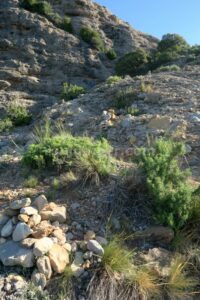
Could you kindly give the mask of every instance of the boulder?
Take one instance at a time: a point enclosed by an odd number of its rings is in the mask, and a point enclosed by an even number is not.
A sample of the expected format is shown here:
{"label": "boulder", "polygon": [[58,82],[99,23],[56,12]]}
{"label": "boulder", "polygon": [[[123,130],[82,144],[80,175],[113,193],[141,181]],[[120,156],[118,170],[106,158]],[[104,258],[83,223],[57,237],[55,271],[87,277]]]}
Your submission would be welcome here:
{"label": "boulder", "polygon": [[35,227],[34,226],[32,236],[35,238],[40,238],[49,236],[49,235],[53,232],[54,228],[48,221],[43,221]]}
{"label": "boulder", "polygon": [[33,215],[37,215],[38,214],[38,210],[35,208],[31,206],[26,206],[28,207],[24,207],[20,209],[20,214],[25,214],[29,216]]}
{"label": "boulder", "polygon": [[45,196],[46,195],[41,195],[37,197],[32,204],[32,205],[36,207],[39,212],[48,204],[48,202]]}
{"label": "boulder", "polygon": [[84,236],[84,239],[85,241],[94,240],[96,236],[95,232],[90,230],[89,231],[88,230]]}
{"label": "boulder", "polygon": [[67,218],[67,216],[66,207],[62,206],[58,206],[56,205],[53,210],[42,210],[40,213],[42,220],[48,220],[52,222],[57,221],[61,223],[62,223],[66,222]]}
{"label": "boulder", "polygon": [[3,237],[7,237],[11,235],[13,231],[13,224],[11,218],[3,227],[1,231],[1,236]]}
{"label": "boulder", "polygon": [[88,250],[89,250],[100,256],[102,256],[104,254],[104,250],[102,246],[95,240],[90,240],[89,242],[88,240],[87,246]]}
{"label": "boulder", "polygon": [[19,222],[16,227],[14,231],[12,236],[14,241],[20,241],[24,239],[30,235],[32,234],[32,230],[31,229],[26,223],[20,222]]}
{"label": "boulder", "polygon": [[58,244],[63,245],[66,243],[66,236],[60,228],[57,228],[57,229],[53,231],[52,236],[57,238],[58,240]]}
{"label": "boulder", "polygon": [[40,273],[44,274],[46,278],[46,279],[50,279],[52,275],[52,271],[50,262],[49,257],[45,256],[44,256],[37,258],[37,267]]}
{"label": "boulder", "polygon": [[62,273],[67,265],[69,264],[69,255],[66,249],[63,247],[59,245],[54,244],[52,248],[50,250],[48,255],[49,257],[52,268],[56,273]]}
{"label": "boulder", "polygon": [[0,226],[4,225],[8,222],[9,218],[8,216],[3,213],[0,213]]}
{"label": "boulder", "polygon": [[17,200],[10,202],[10,203],[9,207],[14,210],[20,209],[24,207],[29,206],[31,203],[31,199],[29,198],[22,198],[24,199]]}
{"label": "boulder", "polygon": [[29,216],[25,214],[20,214],[19,213],[18,218],[19,221],[27,223],[29,219]]}
{"label": "boulder", "polygon": [[36,226],[37,225],[41,222],[41,216],[37,214],[38,215],[33,215],[29,218],[28,223],[28,224],[31,228]]}
{"label": "boulder", "polygon": [[109,243],[108,242],[105,238],[100,236],[96,236],[96,240],[101,246],[105,246]]}
{"label": "boulder", "polygon": [[37,240],[38,239],[30,238],[25,238],[25,239],[21,241],[21,245],[24,247],[29,248],[33,247],[33,246]]}
{"label": "boulder", "polygon": [[33,267],[34,263],[34,259],[33,252],[32,250],[21,247],[21,245],[11,240],[10,240],[0,246],[0,259],[2,263],[6,266],[21,266],[25,268],[28,268]]}
{"label": "boulder", "polygon": [[19,214],[19,210],[15,210],[10,208],[11,207],[7,207],[4,209],[4,213],[8,216],[10,217],[17,216]]}
{"label": "boulder", "polygon": [[33,252],[36,257],[38,257],[42,256],[47,253],[51,249],[53,245],[53,241],[49,238],[47,237],[43,237],[45,238],[42,238],[36,241],[34,245]]}

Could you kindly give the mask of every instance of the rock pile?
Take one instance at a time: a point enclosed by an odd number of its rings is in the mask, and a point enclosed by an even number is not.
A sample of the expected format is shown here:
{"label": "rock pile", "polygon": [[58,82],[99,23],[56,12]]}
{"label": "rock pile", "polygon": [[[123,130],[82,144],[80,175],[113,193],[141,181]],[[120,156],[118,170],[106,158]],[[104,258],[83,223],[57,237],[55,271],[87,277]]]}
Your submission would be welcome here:
{"label": "rock pile", "polygon": [[51,278],[53,274],[61,274],[70,263],[69,252],[74,251],[74,260],[70,266],[75,276],[80,276],[86,269],[90,267],[91,263],[90,259],[95,255],[98,257],[103,256],[104,250],[102,246],[108,243],[103,237],[96,237],[94,231],[88,231],[84,236],[84,241],[77,242],[68,239],[69,235],[67,221],[67,207],[58,205],[53,202],[49,203],[44,195],[41,195],[32,202],[30,198],[26,198],[14,201],[0,213],[0,260],[4,266],[20,266],[24,268],[28,268],[35,267],[31,279],[34,284],[43,288],[46,286],[47,281]]}

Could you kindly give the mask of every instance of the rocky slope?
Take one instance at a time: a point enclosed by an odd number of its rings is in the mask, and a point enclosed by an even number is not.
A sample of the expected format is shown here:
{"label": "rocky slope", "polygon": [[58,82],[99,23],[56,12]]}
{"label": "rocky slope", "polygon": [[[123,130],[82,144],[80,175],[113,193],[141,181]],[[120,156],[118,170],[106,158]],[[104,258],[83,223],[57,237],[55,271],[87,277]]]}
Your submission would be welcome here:
{"label": "rocky slope", "polygon": [[37,103],[37,109],[50,104],[56,102],[60,94],[63,82],[70,82],[91,87],[97,82],[105,80],[109,75],[113,73],[115,61],[111,62],[104,54],[93,49],[86,43],[80,39],[79,33],[82,26],[89,26],[98,30],[105,43],[106,47],[114,47],[119,57],[124,54],[140,47],[150,50],[156,46],[157,40],[152,37],[136,31],[127,24],[111,14],[107,9],[96,4],[90,0],[78,1],[73,0],[51,1],[53,9],[62,16],[66,15],[71,17],[74,34],[69,33],[56,27],[44,17],[19,8],[19,0],[2,0],[0,3],[0,26],[1,30],[0,51],[1,55],[0,68],[0,103],[1,107],[6,105],[9,101],[18,100],[32,106]]}

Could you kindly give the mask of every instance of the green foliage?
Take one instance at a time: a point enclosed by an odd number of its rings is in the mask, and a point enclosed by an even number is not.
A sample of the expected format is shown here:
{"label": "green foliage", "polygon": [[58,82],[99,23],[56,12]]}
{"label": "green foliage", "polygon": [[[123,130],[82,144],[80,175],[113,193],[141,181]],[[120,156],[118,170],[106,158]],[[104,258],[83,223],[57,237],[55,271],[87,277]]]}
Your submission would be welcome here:
{"label": "green foliage", "polygon": [[155,71],[159,72],[167,72],[176,71],[180,71],[180,67],[178,65],[172,64],[174,65],[162,66]]}
{"label": "green foliage", "polygon": [[147,84],[142,81],[140,87],[140,91],[143,93],[152,93],[153,92],[153,88],[151,84]]}
{"label": "green foliage", "polygon": [[110,85],[114,84],[120,81],[121,79],[122,81],[122,77],[120,76],[111,76],[107,78],[106,83]]}
{"label": "green foliage", "polygon": [[120,59],[119,60],[116,65],[116,71],[117,75],[123,76],[124,75],[128,75],[132,76],[145,74],[148,71],[149,67],[149,57],[147,53],[143,50],[141,49],[139,49],[135,51],[127,54]]}
{"label": "green foliage", "polygon": [[80,32],[80,35],[82,39],[96,49],[100,51],[104,51],[104,43],[99,33],[99,32],[96,31],[89,27],[83,27]]}
{"label": "green foliage", "polygon": [[164,52],[165,51],[174,51],[178,53],[182,53],[189,48],[189,46],[185,39],[181,36],[177,34],[167,34],[163,36],[162,39],[158,44],[158,51]]}
{"label": "green foliage", "polygon": [[133,256],[133,252],[128,250],[124,248],[123,243],[123,241],[121,237],[116,237],[111,241],[110,241],[108,245],[104,248],[104,254],[102,258],[102,262],[105,269],[110,273],[112,272],[112,273],[116,272],[125,274],[131,270],[132,268]]}
{"label": "green foliage", "polygon": [[36,177],[32,175],[31,175],[25,180],[24,185],[25,187],[30,188],[34,188],[38,185],[38,181],[37,177]]}
{"label": "green foliage", "polygon": [[80,94],[84,94],[85,92],[85,91],[84,87],[79,86],[67,83],[64,83],[63,86],[62,94],[62,98],[66,101],[69,101],[74,99],[78,97]]}
{"label": "green foliage", "polygon": [[183,226],[190,216],[190,210],[192,195],[192,190],[187,183],[187,179],[189,174],[188,170],[183,171],[179,168],[178,161],[185,153],[185,148],[182,143],[178,143],[168,140],[159,139],[155,143],[154,147],[148,149],[142,148],[139,152],[139,161],[146,174],[146,181],[149,192],[153,199],[154,203],[154,216],[156,221],[162,224],[170,226],[177,229]]}
{"label": "green foliage", "polygon": [[29,125],[32,119],[32,115],[31,114],[27,109],[26,107],[18,104],[14,102],[12,103],[11,103],[7,110],[7,113],[8,117],[11,121],[14,126],[16,126]]}
{"label": "green foliage", "polygon": [[124,88],[120,90],[118,90],[114,97],[115,97],[113,105],[118,109],[124,109],[132,105],[137,95],[137,94],[133,88],[131,87],[127,87],[129,88]]}
{"label": "green foliage", "polygon": [[131,106],[129,107],[127,107],[126,112],[128,114],[134,116],[139,116],[141,113],[139,109],[135,107]]}
{"label": "green foliage", "polygon": [[6,132],[12,129],[13,125],[12,121],[8,118],[3,118],[5,119],[0,120],[0,133],[5,132]]}
{"label": "green foliage", "polygon": [[108,59],[113,60],[117,58],[117,54],[115,50],[113,49],[109,49],[106,53],[106,54],[108,58]]}
{"label": "green foliage", "polygon": [[47,291],[42,291],[40,288],[36,287],[33,283],[29,283],[29,284],[25,286],[26,287],[22,290],[22,294],[20,294],[20,300],[51,300],[46,292]]}
{"label": "green foliage", "polygon": [[23,8],[29,10],[29,11],[38,13],[45,16],[51,15],[53,11],[51,5],[47,1],[33,0],[22,0],[20,6]]}
{"label": "green foliage", "polygon": [[63,18],[63,20],[61,26],[62,29],[70,33],[73,33],[73,29],[71,21],[71,18],[66,16]]}
{"label": "green foliage", "polygon": [[91,178],[104,177],[109,175],[113,171],[114,167],[113,161],[111,155],[112,148],[105,139],[94,141],[88,137],[74,137],[70,134],[64,133],[65,132],[49,137],[44,137],[39,143],[31,144],[28,148],[23,157],[23,161],[25,165],[30,166],[34,168],[54,168],[70,170],[77,170],[80,174],[82,173],[86,180],[91,177]]}

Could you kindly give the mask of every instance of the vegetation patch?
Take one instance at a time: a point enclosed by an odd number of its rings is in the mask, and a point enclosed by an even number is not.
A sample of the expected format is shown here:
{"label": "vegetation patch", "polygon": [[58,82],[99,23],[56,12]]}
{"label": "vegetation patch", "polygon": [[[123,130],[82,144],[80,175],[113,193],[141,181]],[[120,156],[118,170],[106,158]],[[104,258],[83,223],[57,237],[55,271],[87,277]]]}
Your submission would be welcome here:
{"label": "vegetation patch", "polygon": [[98,50],[103,52],[105,47],[104,44],[104,43],[99,33],[99,32],[96,31],[89,27],[83,27],[80,32],[80,35],[83,40],[87,43],[89,44],[94,48]]}
{"label": "vegetation patch", "polygon": [[32,116],[30,112],[28,111],[26,107],[17,103],[13,102],[14,103],[11,103],[7,110],[7,113],[8,117],[11,121],[14,126],[30,125],[28,124],[30,124],[32,120]]}
{"label": "vegetation patch", "polygon": [[76,98],[80,95],[85,93],[86,92],[84,87],[76,85],[75,85],[68,83],[64,83],[63,86],[62,94],[62,98],[66,101],[68,101],[72,100]]}
{"label": "vegetation patch", "polygon": [[178,143],[168,140],[158,139],[152,148],[142,148],[139,152],[139,161],[146,175],[146,183],[150,194],[154,202],[154,208],[153,212],[155,219],[158,223],[170,226],[177,229],[183,226],[189,218],[192,198],[192,190],[187,181],[190,172],[188,170],[182,171],[179,166],[179,161],[186,153],[185,147],[182,143]]}
{"label": "vegetation patch", "polygon": [[106,52],[106,57],[107,55],[108,59],[113,60],[117,58],[117,54],[115,50],[114,49],[110,49]]}
{"label": "vegetation patch", "polygon": [[101,177],[105,177],[109,175],[114,169],[114,163],[111,154],[112,148],[109,144],[105,139],[94,141],[88,137],[75,137],[68,133],[63,132],[56,135],[52,136],[45,135],[38,143],[31,144],[27,150],[24,154],[23,159],[24,164],[31,167],[36,168],[42,169],[47,168],[54,168],[71,171],[76,170],[79,174],[83,174],[85,180],[90,178],[94,178],[97,180]]}
{"label": "vegetation patch", "polygon": [[0,133],[7,132],[12,129],[13,125],[12,121],[7,117],[1,120],[0,121]]}
{"label": "vegetation patch", "polygon": [[120,109],[124,109],[129,107],[134,103],[132,102],[136,99],[137,95],[136,91],[131,87],[127,87],[129,88],[124,88],[120,90],[118,90],[114,97],[114,102],[113,104],[115,108]]}
{"label": "vegetation patch", "polygon": [[110,85],[114,84],[120,81],[121,79],[122,81],[122,77],[120,76],[116,76],[118,75],[114,76],[111,76],[107,78],[106,83]]}
{"label": "vegetation patch", "polygon": [[157,69],[156,68],[156,72],[168,72],[175,71],[179,71],[182,69],[177,65],[173,64],[173,65],[166,66],[162,66]]}

